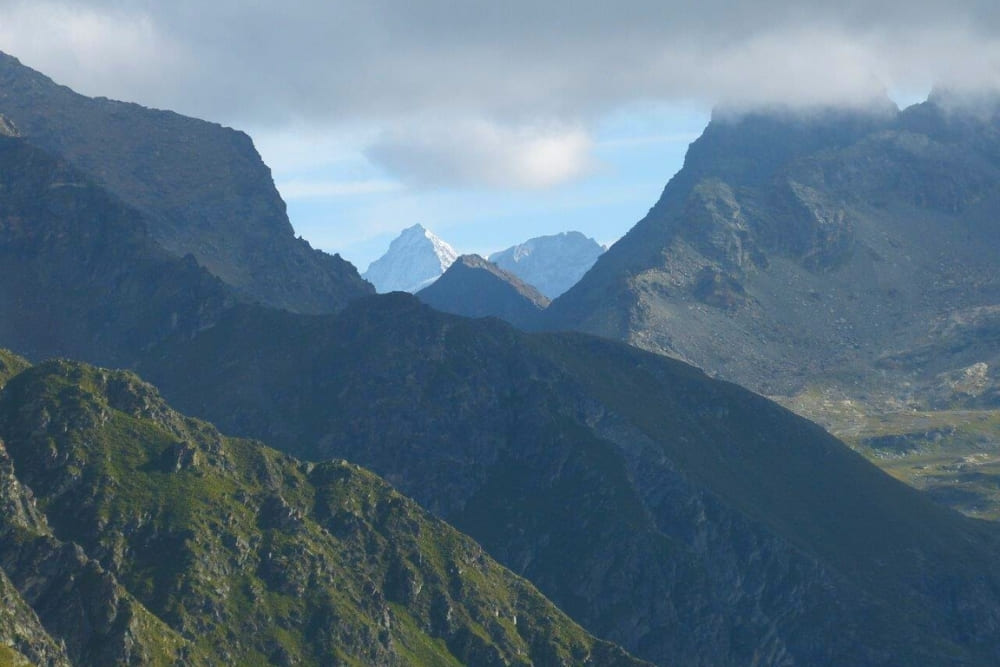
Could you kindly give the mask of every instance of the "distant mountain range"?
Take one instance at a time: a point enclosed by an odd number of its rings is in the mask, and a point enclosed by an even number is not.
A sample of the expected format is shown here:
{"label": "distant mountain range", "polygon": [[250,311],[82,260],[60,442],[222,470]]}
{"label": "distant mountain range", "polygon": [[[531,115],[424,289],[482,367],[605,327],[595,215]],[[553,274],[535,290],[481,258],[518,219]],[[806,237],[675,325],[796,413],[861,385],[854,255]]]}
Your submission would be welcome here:
{"label": "distant mountain range", "polygon": [[[581,278],[605,249],[596,242],[578,232],[565,232],[556,235],[537,237],[489,256],[489,261],[538,291],[548,299],[554,298],[565,291]],[[419,224],[404,230],[391,244],[387,252],[371,264],[363,276],[373,284],[380,294],[396,290],[415,293],[431,284],[448,269],[457,257],[455,249]],[[449,312],[461,312],[461,307],[457,305],[444,309]]]}
{"label": "distant mountain range", "polygon": [[[525,333],[493,318],[471,319],[440,313],[407,294],[372,296],[354,271],[338,278],[296,243],[275,242],[270,267],[302,266],[294,284],[330,279],[327,294],[356,295],[327,312],[279,307],[277,296],[319,294],[281,289],[263,278],[237,282],[256,257],[227,251],[236,273],[210,269],[215,253],[179,255],[165,246],[171,210],[185,210],[186,192],[152,186],[157,198],[129,200],[127,187],[91,171],[82,151],[72,160],[30,133],[0,137],[0,343],[32,358],[0,355],[0,504],[0,600],[0,641],[31,659],[94,665],[111,662],[445,664],[637,664],[607,640],[660,665],[806,664],[810,665],[995,664],[1000,658],[1000,529],[950,511],[882,472],[814,424],[758,395],[672,359],[584,333]],[[777,193],[813,202],[774,219],[782,234],[758,233],[778,248],[759,253],[754,230],[732,208],[717,174],[743,173],[748,182],[730,191],[751,194],[794,154],[817,166],[861,135],[876,143],[886,137],[885,119],[837,115],[811,122],[761,118],[710,129],[691,170],[714,175],[689,204],[694,220],[682,236],[651,222],[606,253],[577,286],[551,304],[573,324],[665,342],[667,332],[626,328],[629,323],[676,322],[699,307],[740,314],[741,290],[764,305],[768,297],[722,259],[755,275],[793,265],[784,278],[832,277],[848,258],[841,216],[820,206],[827,196],[791,185]],[[662,261],[665,238],[720,253],[713,262],[671,263],[665,275],[622,269]],[[20,109],[6,136],[51,112],[44,96],[21,98],[4,88],[0,101]],[[847,178],[886,159],[885,178],[907,183],[896,163],[872,149],[867,161],[838,159],[829,179]],[[653,301],[624,306],[632,296],[667,299],[685,282],[703,300],[652,313]],[[180,123],[170,141],[214,154],[217,136],[196,142],[203,125]],[[99,104],[100,116],[78,116],[86,135],[114,122],[104,112],[145,115],[139,108]],[[955,155],[952,181],[911,192],[933,200],[969,186]],[[39,362],[50,355],[130,367],[157,386],[165,399],[131,373],[97,369],[77,361]],[[990,331],[989,311],[952,328],[985,347],[973,331]],[[219,435],[212,426],[174,413],[167,403],[237,436],[259,438],[286,453]],[[147,136],[114,135],[116,153],[147,148]],[[469,257],[455,269],[493,275],[493,268]],[[36,86],[55,85],[31,73],[5,73]],[[199,248],[199,225],[184,226],[184,236]],[[206,249],[218,239],[213,221],[203,229]],[[156,163],[145,163],[144,182],[157,183]],[[237,232],[226,248],[253,246]],[[986,160],[973,151],[971,174]],[[911,147],[912,131],[892,140]],[[354,464],[370,467],[397,491]]]}
{"label": "distant mountain range", "polygon": [[538,237],[489,255],[488,260],[503,269],[517,276],[524,282],[533,286],[549,299],[554,299],[574,285],[593,265],[605,249],[593,239],[585,236],[579,232],[571,231],[554,235]]}

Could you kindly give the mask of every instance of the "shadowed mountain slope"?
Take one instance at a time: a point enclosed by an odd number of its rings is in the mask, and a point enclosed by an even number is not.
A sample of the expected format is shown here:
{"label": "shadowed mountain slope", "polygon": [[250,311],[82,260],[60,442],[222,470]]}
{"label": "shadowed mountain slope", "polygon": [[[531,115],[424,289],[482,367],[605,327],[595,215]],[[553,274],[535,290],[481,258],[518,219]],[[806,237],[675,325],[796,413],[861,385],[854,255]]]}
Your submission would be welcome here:
{"label": "shadowed mountain slope", "polygon": [[497,317],[520,327],[528,327],[535,323],[539,314],[548,304],[549,300],[533,287],[525,283],[519,278],[477,255],[463,255],[456,260],[445,273],[432,284],[416,294],[420,300],[443,312],[470,317]]}
{"label": "shadowed mountain slope", "polygon": [[687,360],[712,374],[766,393],[833,430],[872,460],[949,505],[976,516],[1000,518],[1000,346],[1000,259],[1000,112],[996,96],[973,99],[938,90],[925,102],[900,111],[781,113],[717,116],[689,150],[684,167],[667,185],[659,202],[579,283],[542,313],[547,327],[597,333]]}
{"label": "shadowed mountain slope", "polygon": [[505,564],[527,577],[586,628],[662,664],[744,664],[756,655],[773,664],[914,664],[948,657],[986,665],[1000,655],[992,637],[1000,616],[995,527],[957,516],[886,476],[818,427],[743,389],[710,379],[689,366],[613,343],[578,335],[523,334],[495,320],[467,320],[441,315],[398,293],[356,303],[336,317],[305,318],[241,307],[191,340],[160,347],[142,369],[182,406],[242,434],[255,434],[310,460],[342,455],[374,470],[476,539]]}
{"label": "shadowed mountain slope", "polygon": [[296,238],[270,174],[247,135],[219,125],[139,105],[79,95],[0,52],[0,113],[24,140],[64,159],[144,216],[152,239],[174,257],[193,256],[200,265],[235,289],[243,299],[303,312],[333,312],[355,297],[374,293],[353,266],[340,258],[312,249],[306,241]]}
{"label": "shadowed mountain slope", "polygon": [[232,290],[199,266],[190,256],[180,259],[170,256],[149,236],[143,216],[89,180],[75,168],[18,138],[0,136],[0,261],[5,273],[0,284],[0,339],[4,344],[34,358],[57,355],[74,357],[107,364],[128,365],[143,348],[170,335],[182,332],[191,333],[213,321],[220,311],[235,301]]}

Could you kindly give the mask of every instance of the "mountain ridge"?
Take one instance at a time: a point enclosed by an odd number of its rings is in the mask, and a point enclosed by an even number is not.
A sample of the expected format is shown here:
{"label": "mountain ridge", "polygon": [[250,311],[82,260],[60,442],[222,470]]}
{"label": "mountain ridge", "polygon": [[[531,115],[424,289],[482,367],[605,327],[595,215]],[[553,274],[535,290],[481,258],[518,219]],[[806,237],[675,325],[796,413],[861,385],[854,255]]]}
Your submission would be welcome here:
{"label": "mountain ridge", "polygon": [[312,249],[306,241],[296,238],[270,174],[246,134],[208,122],[124,102],[84,97],[21,64],[17,59],[0,52],[0,113],[13,123],[22,139],[64,159],[145,216],[151,237],[171,255],[181,258],[191,254],[200,265],[236,289],[242,298],[303,312],[333,312],[350,300],[373,292],[346,260]]}
{"label": "mountain ridge", "polygon": [[[153,388],[130,374],[57,360],[29,368],[10,379],[0,393],[0,479],[6,484],[2,501],[15,501],[19,488],[34,496],[0,522],[8,537],[12,518],[37,536],[0,540],[0,567],[12,575],[53,636],[64,642],[72,664],[265,662],[281,664],[346,664],[358,661],[385,664],[641,664],[617,648],[589,637],[524,581],[497,566],[478,545],[418,508],[369,472],[341,461],[305,465],[260,444],[223,437],[208,424],[185,418],[169,408]],[[53,575],[53,557],[65,563],[68,552],[88,565],[77,575],[82,587],[97,576],[106,583],[82,591],[83,617],[75,616],[74,599],[59,594],[60,577]],[[106,612],[111,594],[122,601]],[[51,457],[39,443],[48,440]]]}
{"label": "mountain ridge", "polygon": [[[472,320],[441,314],[402,293],[356,299],[334,314],[303,314],[245,302],[193,260],[173,259],[143,236],[143,214],[24,140],[9,138],[7,177],[34,185],[0,190],[0,248],[12,259],[0,295],[23,312],[45,311],[46,323],[6,317],[0,340],[15,339],[40,354],[107,355],[154,381],[171,403],[238,435],[255,436],[316,461],[342,457],[367,465],[428,509],[470,532],[489,553],[528,578],[588,629],[660,664],[924,664],[945,660],[985,665],[997,662],[1000,607],[996,525],[963,518],[883,474],[818,427],[759,396],[673,360],[579,333],[526,334],[493,318]],[[211,529],[184,548],[244,552],[238,538],[221,543],[228,529],[218,507],[230,508],[239,538],[270,530],[280,563],[255,542],[253,548],[278,594],[293,596],[292,609],[322,610],[307,571],[314,564],[281,537],[301,529],[313,535],[316,488],[309,476],[350,465],[292,462],[287,454],[217,440],[211,430],[164,417],[149,438],[116,436],[162,414],[152,391],[129,375],[107,374],[63,361],[21,372],[4,385],[0,423],[16,469],[33,468],[32,491],[63,522],[53,528],[88,545],[101,562],[114,565],[120,539],[154,559],[162,551],[126,529],[141,504],[122,494],[124,482],[154,478],[167,483],[142,485],[177,513],[163,515],[159,535],[187,517]],[[235,618],[204,569],[189,566],[154,577],[115,565],[144,597],[159,584],[189,576],[181,597],[159,598],[187,636],[217,637],[225,623],[194,634],[198,620],[184,610],[209,608],[237,622],[274,630],[251,613]],[[308,641],[250,631],[233,643],[233,653],[294,658],[318,650]],[[821,251],[816,270],[828,270],[840,246],[808,233],[786,247],[798,260]],[[351,625],[374,651],[383,651],[381,601],[359,593],[374,624]],[[231,479],[249,470],[254,493],[237,502],[220,483],[202,488],[199,473]],[[691,241],[718,252],[717,263],[743,257],[730,235],[692,235]],[[178,301],[150,299],[130,281],[147,273],[162,275],[164,293]],[[703,191],[699,211],[727,210],[724,187]],[[106,253],[66,251],[90,246],[95,218],[123,234],[96,235]],[[413,591],[403,562],[386,585],[402,597]],[[364,512],[336,523],[337,530],[381,525]],[[706,294],[716,298],[736,289],[713,279]],[[414,637],[411,625],[390,622],[389,629]],[[511,625],[498,622],[497,635],[511,637]],[[101,476],[75,473],[90,463]],[[778,193],[793,198],[806,191],[789,188]],[[16,396],[36,397],[26,410]],[[108,519],[109,532],[89,529]],[[189,287],[204,280],[204,293]]]}

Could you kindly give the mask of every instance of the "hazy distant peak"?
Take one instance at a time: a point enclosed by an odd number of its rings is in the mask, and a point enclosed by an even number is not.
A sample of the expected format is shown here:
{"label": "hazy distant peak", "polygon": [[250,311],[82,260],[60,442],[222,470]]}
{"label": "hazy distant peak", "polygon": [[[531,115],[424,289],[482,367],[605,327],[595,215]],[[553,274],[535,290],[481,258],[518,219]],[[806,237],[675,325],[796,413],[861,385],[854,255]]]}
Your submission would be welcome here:
{"label": "hazy distant peak", "polygon": [[445,272],[459,255],[449,244],[418,223],[404,229],[392,242],[384,255],[370,264],[363,277],[374,285],[378,292],[404,291],[413,293],[427,286]]}
{"label": "hazy distant peak", "polygon": [[932,89],[927,100],[929,104],[949,113],[957,113],[990,118],[1000,109],[1000,89],[982,89],[972,90],[961,87],[942,84],[936,84]]}
{"label": "hazy distant peak", "polygon": [[490,255],[489,260],[533,286],[551,300],[567,290],[581,278],[603,252],[604,248],[594,240],[577,231],[568,231],[553,235],[532,238],[525,242]]}

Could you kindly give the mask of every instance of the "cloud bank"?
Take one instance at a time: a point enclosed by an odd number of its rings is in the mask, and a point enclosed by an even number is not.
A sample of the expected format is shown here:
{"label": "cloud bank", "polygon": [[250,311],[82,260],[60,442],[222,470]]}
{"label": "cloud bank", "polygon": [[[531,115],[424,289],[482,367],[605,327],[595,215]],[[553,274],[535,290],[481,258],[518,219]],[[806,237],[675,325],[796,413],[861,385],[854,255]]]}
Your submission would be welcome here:
{"label": "cloud bank", "polygon": [[165,3],[112,0],[0,0],[0,48],[83,92],[133,100],[239,125],[276,126],[291,123],[369,125],[375,139],[367,153],[374,161],[417,183],[477,183],[505,187],[544,187],[584,174],[589,164],[586,128],[601,116],[629,104],[670,101],[731,106],[863,105],[889,89],[926,90],[933,82],[968,90],[1000,90],[1000,5],[994,1],[870,1],[764,0],[750,4],[736,0],[599,2],[591,0],[481,2],[364,0],[265,2],[175,0]]}

